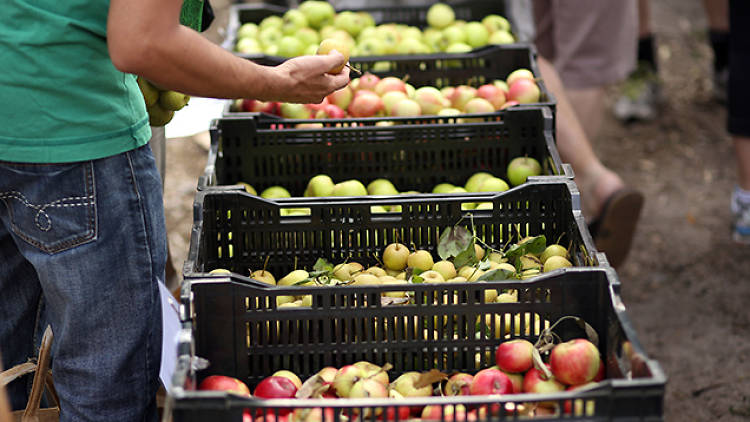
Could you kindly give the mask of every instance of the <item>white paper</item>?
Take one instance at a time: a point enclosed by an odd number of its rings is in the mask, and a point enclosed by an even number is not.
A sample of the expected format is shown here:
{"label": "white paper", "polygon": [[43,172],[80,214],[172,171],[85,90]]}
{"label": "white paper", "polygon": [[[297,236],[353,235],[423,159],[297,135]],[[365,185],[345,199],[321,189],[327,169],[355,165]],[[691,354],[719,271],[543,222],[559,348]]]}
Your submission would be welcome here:
{"label": "white paper", "polygon": [[172,377],[176,368],[177,356],[178,335],[180,327],[178,304],[172,294],[162,282],[158,282],[160,293],[162,312],[162,325],[163,333],[160,374],[160,378],[166,390],[170,391]]}
{"label": "white paper", "polygon": [[165,127],[165,134],[166,138],[173,138],[188,137],[209,130],[211,121],[222,116],[223,110],[228,100],[220,99],[197,97],[191,97],[187,105],[182,109],[176,112],[173,118]]}

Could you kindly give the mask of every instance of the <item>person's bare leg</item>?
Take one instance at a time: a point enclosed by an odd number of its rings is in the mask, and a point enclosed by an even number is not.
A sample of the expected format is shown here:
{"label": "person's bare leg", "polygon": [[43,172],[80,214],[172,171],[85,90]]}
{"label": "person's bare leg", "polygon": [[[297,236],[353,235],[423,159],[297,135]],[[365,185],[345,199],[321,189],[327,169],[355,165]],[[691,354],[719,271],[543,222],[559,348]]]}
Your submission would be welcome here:
{"label": "person's bare leg", "polygon": [[571,164],[575,173],[575,178],[581,194],[584,214],[588,221],[598,216],[604,203],[611,194],[624,186],[623,182],[617,174],[603,165],[593,150],[586,132],[580,122],[568,97],[557,72],[550,62],[539,56],[538,64],[545,84],[555,97],[557,102],[557,145],[562,161]]}
{"label": "person's bare leg", "polygon": [[740,188],[747,191],[750,191],[750,137],[733,136],[734,146],[737,164],[737,183]]}
{"label": "person's bare leg", "polygon": [[605,96],[605,91],[604,87],[594,87],[596,88],[574,89],[566,89],[567,96],[572,108],[578,117],[585,133],[589,141],[595,140],[603,122],[605,106],[604,102]]}
{"label": "person's bare leg", "polygon": [[729,31],[729,13],[728,0],[703,0],[703,4],[707,19],[709,28],[713,30],[724,31]]}

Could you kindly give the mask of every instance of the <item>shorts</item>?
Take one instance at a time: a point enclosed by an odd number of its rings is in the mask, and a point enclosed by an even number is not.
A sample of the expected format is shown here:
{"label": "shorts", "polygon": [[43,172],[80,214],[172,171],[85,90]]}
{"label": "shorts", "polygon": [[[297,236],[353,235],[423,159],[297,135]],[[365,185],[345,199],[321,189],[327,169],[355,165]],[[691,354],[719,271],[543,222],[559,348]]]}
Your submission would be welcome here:
{"label": "shorts", "polygon": [[731,0],[730,5],[730,25],[728,103],[728,132],[734,136],[750,137],[750,103],[746,100],[750,94],[750,4],[745,0],[739,1]]}
{"label": "shorts", "polygon": [[567,88],[578,89],[600,87],[624,80],[635,67],[637,54],[638,18],[636,0],[533,0],[533,10],[536,34],[534,42],[539,54],[553,64]]}

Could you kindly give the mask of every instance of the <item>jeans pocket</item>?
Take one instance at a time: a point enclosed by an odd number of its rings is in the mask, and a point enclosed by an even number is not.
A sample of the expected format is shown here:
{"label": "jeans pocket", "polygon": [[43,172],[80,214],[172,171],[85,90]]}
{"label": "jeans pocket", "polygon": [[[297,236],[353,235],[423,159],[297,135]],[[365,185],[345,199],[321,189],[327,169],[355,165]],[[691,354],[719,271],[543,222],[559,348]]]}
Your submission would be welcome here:
{"label": "jeans pocket", "polygon": [[0,181],[0,199],[5,203],[11,230],[20,238],[42,251],[51,254],[60,252],[94,240],[97,233],[95,184],[93,178],[93,163],[89,161],[69,164],[24,164],[2,163],[0,171],[6,180]]}

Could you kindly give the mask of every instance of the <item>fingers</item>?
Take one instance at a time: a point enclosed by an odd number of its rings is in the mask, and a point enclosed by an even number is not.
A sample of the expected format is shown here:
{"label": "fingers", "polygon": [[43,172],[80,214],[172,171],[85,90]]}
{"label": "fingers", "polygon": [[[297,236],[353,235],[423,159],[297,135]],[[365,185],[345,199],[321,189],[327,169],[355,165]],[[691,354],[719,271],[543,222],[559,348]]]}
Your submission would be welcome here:
{"label": "fingers", "polygon": [[331,75],[330,74],[333,87],[333,91],[339,90],[349,84],[350,80],[350,73],[349,75],[350,69],[347,67],[345,65],[340,73]]}

